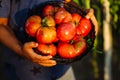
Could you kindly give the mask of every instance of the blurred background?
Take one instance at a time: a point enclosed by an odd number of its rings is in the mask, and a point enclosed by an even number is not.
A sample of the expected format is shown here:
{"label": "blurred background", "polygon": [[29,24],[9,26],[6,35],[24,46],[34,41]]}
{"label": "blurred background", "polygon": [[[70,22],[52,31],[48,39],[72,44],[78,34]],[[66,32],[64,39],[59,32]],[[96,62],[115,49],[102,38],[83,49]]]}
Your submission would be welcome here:
{"label": "blurred background", "polygon": [[[92,51],[81,60],[73,63],[72,65],[73,69],[76,79],[77,80],[120,80],[120,42],[119,44],[120,40],[120,0],[73,0],[81,6],[87,9],[92,8],[94,9],[94,13],[98,22],[99,26],[99,31],[95,41],[94,47]],[[2,50],[3,48],[1,43],[0,46],[0,80],[5,80],[4,72],[2,70],[1,62]]]}
{"label": "blurred background", "polygon": [[119,45],[120,39],[120,0],[73,0],[76,2],[81,6],[85,7],[87,9],[92,8],[94,9],[94,13],[97,19],[99,26],[99,32],[96,39],[94,46],[94,48],[88,55],[84,57],[81,61],[73,63],[73,69],[75,73],[76,79],[77,80],[120,80],[120,43]]}

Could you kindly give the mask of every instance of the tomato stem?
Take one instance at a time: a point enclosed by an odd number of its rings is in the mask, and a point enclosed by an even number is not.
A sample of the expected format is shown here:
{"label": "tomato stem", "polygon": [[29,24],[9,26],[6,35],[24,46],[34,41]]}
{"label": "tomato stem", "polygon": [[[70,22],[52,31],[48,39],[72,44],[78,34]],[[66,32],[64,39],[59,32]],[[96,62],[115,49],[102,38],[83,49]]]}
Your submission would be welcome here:
{"label": "tomato stem", "polygon": [[42,23],[41,23],[43,27],[48,27],[47,23],[46,25],[47,19],[45,17],[42,21]]}
{"label": "tomato stem", "polygon": [[74,42],[76,41],[72,40],[71,39],[70,44],[74,44]]}

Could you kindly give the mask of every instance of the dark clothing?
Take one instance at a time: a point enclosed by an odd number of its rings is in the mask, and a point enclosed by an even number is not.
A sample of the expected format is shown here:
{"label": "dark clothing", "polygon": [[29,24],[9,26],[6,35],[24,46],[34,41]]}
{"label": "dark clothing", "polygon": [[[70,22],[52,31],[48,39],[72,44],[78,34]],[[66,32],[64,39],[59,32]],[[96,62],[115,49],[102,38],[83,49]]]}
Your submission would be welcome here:
{"label": "dark clothing", "polygon": [[[7,80],[55,80],[61,76],[66,72],[69,67],[69,65],[67,65],[59,64],[53,67],[43,67],[35,63],[31,62],[26,59],[23,58],[19,56],[13,52],[6,48],[4,52],[3,60],[4,68],[4,69],[7,74]],[[9,26],[14,30],[16,35],[20,41],[24,42],[26,41],[25,38],[26,37],[24,31],[24,25],[25,21],[28,16],[30,9],[31,9],[36,6],[43,2],[49,1],[51,0],[1,0],[0,13],[0,17],[3,18],[8,18],[9,20]],[[13,44],[15,43],[13,42],[12,42]]]}

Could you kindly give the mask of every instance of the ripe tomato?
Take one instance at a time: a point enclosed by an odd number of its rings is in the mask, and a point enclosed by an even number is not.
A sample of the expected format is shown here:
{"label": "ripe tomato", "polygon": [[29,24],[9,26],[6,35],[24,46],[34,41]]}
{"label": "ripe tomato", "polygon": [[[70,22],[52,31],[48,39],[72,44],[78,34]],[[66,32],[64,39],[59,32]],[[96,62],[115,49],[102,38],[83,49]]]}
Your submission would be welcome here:
{"label": "ripe tomato", "polygon": [[83,52],[84,54],[84,50],[85,51],[87,47],[87,43],[86,43],[85,39],[82,38],[84,37],[76,35],[73,39],[74,43],[73,44],[77,54],[77,56],[80,56]]}
{"label": "ripe tomato", "polygon": [[51,16],[45,16],[42,20],[40,28],[37,32],[36,37],[37,41],[40,43],[47,43],[45,44],[51,43],[55,40],[57,35],[56,31],[54,18]]}
{"label": "ripe tomato", "polygon": [[77,33],[78,35],[87,36],[89,33],[91,29],[92,25],[89,19],[85,18],[82,18],[80,21],[78,26],[77,27]]}
{"label": "ripe tomato", "polygon": [[59,40],[59,38],[57,36],[54,41],[53,39],[53,42],[58,42]]}
{"label": "ripe tomato", "polygon": [[70,14],[67,10],[66,13],[66,15],[62,22],[63,23],[67,22],[71,22],[72,21],[72,17],[71,12]]}
{"label": "ripe tomato", "polygon": [[69,12],[64,9],[61,8],[59,9],[58,10],[55,14],[55,20],[56,24],[59,24],[67,22],[71,22],[72,20],[72,16]]}
{"label": "ripe tomato", "polygon": [[26,22],[34,22],[41,23],[41,17],[37,15],[33,15],[29,17]]}
{"label": "ripe tomato", "polygon": [[80,36],[76,36],[72,39],[74,40],[72,40],[68,43],[69,42],[60,42],[58,45],[58,53],[62,58],[66,58],[71,59],[69,58],[74,58],[81,55],[82,54],[83,54],[87,47],[87,45],[84,39]]}
{"label": "ripe tomato", "polygon": [[57,49],[55,45],[53,44],[42,44],[40,42],[37,48],[38,51],[45,55],[48,55],[55,56],[57,52]]}
{"label": "ripe tomato", "polygon": [[42,26],[52,27],[55,27],[55,23],[56,25],[54,18],[51,16],[45,16],[42,20],[42,24],[41,22]]}
{"label": "ripe tomato", "polygon": [[57,38],[58,36],[59,40],[64,41],[65,41],[65,42],[70,40],[74,37],[76,33],[76,29],[75,25],[71,22],[66,22],[68,23],[63,23],[58,26],[57,31]]}
{"label": "ripe tomato", "polygon": [[81,21],[82,16],[77,13],[72,13],[72,20],[76,27],[78,26],[80,19]]}
{"label": "ripe tomato", "polygon": [[74,46],[71,44],[63,42],[60,42],[58,45],[58,54],[63,58],[68,58],[68,59],[76,57],[76,52]]}
{"label": "ripe tomato", "polygon": [[51,43],[55,40],[57,35],[55,34],[57,34],[55,29],[54,29],[47,27],[40,27],[42,28],[38,29],[36,36],[37,41],[40,43],[47,43],[45,44],[50,43]]}
{"label": "ripe tomato", "polygon": [[42,13],[43,11],[43,16],[49,16],[47,15],[53,16],[54,14],[55,9],[54,8],[52,5],[46,5],[43,9]]}
{"label": "ripe tomato", "polygon": [[32,16],[30,16],[27,20],[25,24],[25,30],[27,34],[33,37],[34,37],[36,33],[40,26],[41,20],[40,16],[34,15]]}

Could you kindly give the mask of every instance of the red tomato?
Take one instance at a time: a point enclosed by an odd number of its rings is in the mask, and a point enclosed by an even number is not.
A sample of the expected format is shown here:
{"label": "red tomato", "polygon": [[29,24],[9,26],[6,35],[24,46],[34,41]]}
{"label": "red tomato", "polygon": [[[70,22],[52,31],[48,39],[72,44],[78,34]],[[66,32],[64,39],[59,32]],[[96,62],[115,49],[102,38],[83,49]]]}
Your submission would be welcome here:
{"label": "red tomato", "polygon": [[60,42],[58,46],[58,54],[63,58],[69,58],[67,59],[72,58],[76,57],[76,52],[74,46],[71,44],[63,42]]}
{"label": "red tomato", "polygon": [[59,38],[57,36],[53,42],[58,42],[59,40]]}
{"label": "red tomato", "polygon": [[70,14],[67,10],[66,13],[66,17],[63,19],[62,23],[69,22],[73,21],[72,20],[72,17],[71,12]]}
{"label": "red tomato", "polygon": [[91,29],[92,25],[89,19],[83,18],[80,20],[78,27],[77,25],[77,33],[78,35],[87,36],[89,33]]}
{"label": "red tomato", "polygon": [[42,44],[40,43],[37,48],[38,51],[45,55],[48,55],[55,56],[57,52],[57,49],[55,45],[53,44]]}
{"label": "red tomato", "polygon": [[78,35],[73,38],[74,43],[73,44],[77,54],[77,56],[81,56],[79,55],[83,54],[87,47],[87,42],[86,44],[85,38],[84,40],[82,36],[78,36]]}
{"label": "red tomato", "polygon": [[76,29],[75,25],[71,22],[67,22],[69,23],[63,23],[58,26],[57,31],[57,37],[60,39],[58,40],[64,41],[68,41],[72,39],[76,34]]}
{"label": "red tomato", "polygon": [[45,44],[51,43],[56,39],[57,35],[56,31],[54,18],[51,16],[45,16],[42,20],[40,28],[37,32],[36,37],[37,41],[40,43],[47,43]]}
{"label": "red tomato", "polygon": [[67,11],[63,9],[59,9],[55,14],[55,20],[56,24],[59,24],[67,22],[71,22],[72,20],[72,15]]}
{"label": "red tomato", "polygon": [[36,38],[39,43],[47,43],[45,44],[50,43],[51,43],[55,40],[57,35],[56,34],[56,30],[48,27],[40,27],[42,28],[38,29],[36,36]]}
{"label": "red tomato", "polygon": [[76,27],[77,26],[78,26],[80,19],[81,21],[82,16],[77,13],[72,13],[72,20]]}
{"label": "red tomato", "polygon": [[55,9],[54,8],[52,5],[46,5],[43,9],[43,16],[49,16],[47,15],[53,16],[54,14]]}
{"label": "red tomato", "polygon": [[40,26],[41,20],[40,16],[34,15],[32,16],[30,16],[27,20],[25,24],[25,30],[27,34],[33,37],[34,37],[36,33]]}
{"label": "red tomato", "polygon": [[41,22],[42,26],[52,27],[55,27],[55,23],[56,25],[54,18],[51,16],[45,16],[42,20],[42,24]]}
{"label": "red tomato", "polygon": [[71,58],[75,58],[77,56],[81,56],[79,55],[83,54],[87,47],[87,45],[84,39],[80,36],[75,36],[73,40],[70,40],[72,41],[68,43],[66,42],[60,42],[58,45],[58,53],[62,58],[66,58],[70,59]]}

